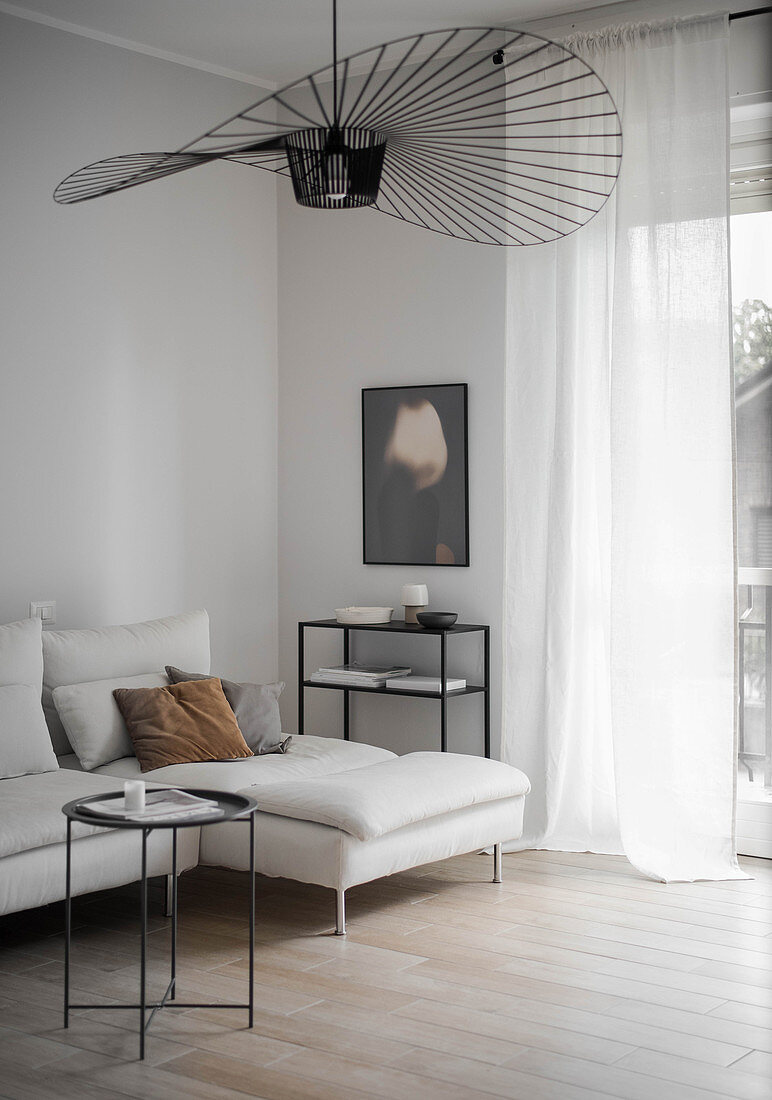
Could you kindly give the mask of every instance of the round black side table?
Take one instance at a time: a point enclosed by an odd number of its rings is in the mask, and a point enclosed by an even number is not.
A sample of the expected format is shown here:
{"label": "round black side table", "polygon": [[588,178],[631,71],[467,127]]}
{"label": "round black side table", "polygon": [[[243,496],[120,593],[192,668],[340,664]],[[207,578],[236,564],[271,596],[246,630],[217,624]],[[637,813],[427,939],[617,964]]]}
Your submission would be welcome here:
{"label": "round black side table", "polygon": [[[254,937],[255,915],[254,828],[254,816],[258,806],[254,799],[239,794],[203,789],[173,788],[217,802],[220,814],[204,813],[197,815],[169,815],[160,821],[145,822],[89,812],[88,803],[123,798],[123,791],[115,791],[73,800],[63,806],[62,811],[67,820],[65,928],[64,1001],[64,1027],[69,1028],[69,1012],[73,1009],[139,1010],[139,1040],[140,1060],[145,1058],[145,1036],[156,1012],[163,1008],[241,1008],[249,1010],[249,1029],[253,1026],[254,1002]],[[228,821],[245,821],[250,833],[249,888],[249,998],[247,1003],[180,1002],[175,999],[177,929],[177,829],[224,823]],[[141,919],[140,1000],[138,1004],[83,1004],[70,1002],[71,900],[71,855],[73,822],[113,829],[132,829],[141,831],[141,875],[140,911]],[[147,838],[154,829],[172,829],[172,892],[170,981],[160,1001],[148,1002],[146,996],[147,906]]]}

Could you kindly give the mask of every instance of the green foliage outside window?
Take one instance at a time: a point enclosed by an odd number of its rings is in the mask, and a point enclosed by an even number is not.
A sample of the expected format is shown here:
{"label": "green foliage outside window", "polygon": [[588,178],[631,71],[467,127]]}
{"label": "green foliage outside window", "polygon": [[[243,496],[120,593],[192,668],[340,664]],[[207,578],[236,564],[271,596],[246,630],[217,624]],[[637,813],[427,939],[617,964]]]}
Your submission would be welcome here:
{"label": "green foliage outside window", "polygon": [[763,368],[772,361],[772,309],[762,300],[745,300],[733,309],[733,334],[735,382],[741,383]]}

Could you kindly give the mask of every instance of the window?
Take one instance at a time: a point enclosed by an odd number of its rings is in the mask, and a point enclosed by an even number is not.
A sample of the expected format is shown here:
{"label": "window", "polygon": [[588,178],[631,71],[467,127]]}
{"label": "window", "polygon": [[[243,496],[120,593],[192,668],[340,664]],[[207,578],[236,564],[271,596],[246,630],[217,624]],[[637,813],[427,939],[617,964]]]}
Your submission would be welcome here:
{"label": "window", "polygon": [[[738,798],[744,803],[772,802],[772,703],[770,696],[772,633],[772,416],[772,168],[760,167],[732,171],[731,261],[737,476],[737,530],[740,594],[740,704]],[[750,808],[738,814],[738,836],[757,827]],[[742,813],[751,814],[750,824],[743,825]]]}

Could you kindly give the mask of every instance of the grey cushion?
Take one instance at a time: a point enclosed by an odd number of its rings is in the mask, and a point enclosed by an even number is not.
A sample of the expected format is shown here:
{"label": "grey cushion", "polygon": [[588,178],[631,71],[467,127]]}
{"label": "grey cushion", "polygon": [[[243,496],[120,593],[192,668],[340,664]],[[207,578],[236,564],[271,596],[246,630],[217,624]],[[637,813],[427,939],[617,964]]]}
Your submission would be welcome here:
{"label": "grey cushion", "polygon": [[51,744],[40,700],[39,692],[28,684],[0,685],[0,779],[15,777],[58,770],[58,763]]}
{"label": "grey cushion", "polygon": [[[283,738],[278,699],[285,685],[281,682],[264,685],[233,682],[220,677],[225,696],[233,711],[244,739],[256,755],[285,751],[291,738]],[[186,673],[173,666],[166,666],[166,673],[172,684],[193,680],[198,680],[211,678],[203,674]]]}

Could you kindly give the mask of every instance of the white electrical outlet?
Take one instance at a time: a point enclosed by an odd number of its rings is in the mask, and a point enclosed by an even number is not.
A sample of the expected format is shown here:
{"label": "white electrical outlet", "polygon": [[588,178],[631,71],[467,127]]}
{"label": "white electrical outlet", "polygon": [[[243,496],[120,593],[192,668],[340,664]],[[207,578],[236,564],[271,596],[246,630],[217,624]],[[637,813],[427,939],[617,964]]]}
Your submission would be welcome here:
{"label": "white electrical outlet", "polygon": [[56,601],[52,600],[44,600],[42,601],[31,601],[29,607],[29,614],[31,618],[40,618],[44,627],[55,625],[56,621]]}

